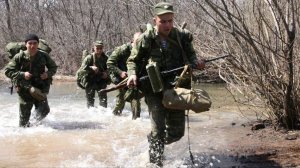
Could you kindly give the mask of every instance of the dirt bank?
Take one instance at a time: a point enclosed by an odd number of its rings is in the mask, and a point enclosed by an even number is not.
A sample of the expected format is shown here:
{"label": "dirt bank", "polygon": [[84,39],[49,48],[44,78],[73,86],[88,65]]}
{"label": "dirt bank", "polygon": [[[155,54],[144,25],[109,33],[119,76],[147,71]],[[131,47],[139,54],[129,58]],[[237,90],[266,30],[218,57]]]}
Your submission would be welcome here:
{"label": "dirt bank", "polygon": [[[206,142],[199,141],[198,145],[204,143],[203,148],[199,151],[193,152],[194,161],[194,167],[213,167],[220,168],[226,167],[237,168],[288,168],[293,167],[300,168],[300,131],[289,131],[283,130],[275,131],[269,124],[264,128],[252,131],[254,123],[247,123],[234,122],[225,124],[222,120],[221,125],[217,123],[198,130],[203,130],[203,134],[198,132],[195,134],[202,134],[202,137]],[[188,167],[193,167],[192,165],[191,158],[186,158],[186,160]],[[191,150],[193,151],[193,145]]]}

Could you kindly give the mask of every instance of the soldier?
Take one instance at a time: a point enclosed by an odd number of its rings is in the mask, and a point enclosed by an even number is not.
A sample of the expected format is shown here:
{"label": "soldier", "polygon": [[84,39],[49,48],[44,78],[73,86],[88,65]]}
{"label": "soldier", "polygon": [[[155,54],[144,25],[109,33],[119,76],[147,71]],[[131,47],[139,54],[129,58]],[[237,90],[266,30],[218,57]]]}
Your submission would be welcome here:
{"label": "soldier", "polygon": [[[168,70],[183,66],[185,64],[192,64],[194,68],[202,69],[205,65],[204,60],[197,60],[196,54],[192,44],[192,35],[187,31],[173,27],[174,15],[173,7],[170,3],[164,2],[154,5],[154,13],[155,15],[153,19],[155,26],[142,34],[136,45],[132,50],[131,54],[127,61],[128,75],[129,77],[127,83],[127,87],[135,87],[138,83],[138,76],[143,76],[146,72],[146,65],[151,62],[155,62],[161,71]],[[150,163],[160,166],[163,166],[162,157],[164,150],[164,145],[177,141],[184,135],[185,125],[185,110],[177,110],[167,109],[163,106],[162,101],[163,96],[162,92],[154,93],[152,90],[150,82],[139,84],[140,85],[145,96],[145,100],[150,114],[151,126],[151,131],[148,136],[149,146],[149,151]],[[164,77],[162,84],[164,89],[169,89],[174,88],[174,82],[180,73],[175,74]],[[179,87],[190,88],[191,86],[191,81],[187,80],[184,85]]]}
{"label": "soldier", "polygon": [[[120,46],[115,49],[110,56],[107,62],[107,65],[110,72],[112,81],[116,84],[120,82],[126,78],[127,76],[127,71],[126,62],[130,54],[132,47],[135,45],[136,41],[141,34],[142,33],[139,32],[135,33],[133,39],[131,43],[127,43]],[[116,105],[113,111],[114,116],[115,115],[121,115],[123,109],[125,104],[124,96],[127,91],[132,91],[125,88],[123,88],[118,90],[117,101]],[[140,110],[141,112],[140,103],[140,98],[136,97],[135,97],[131,99],[133,100],[127,100],[131,102],[132,118],[134,120],[139,117],[140,117]]]}
{"label": "soldier", "polygon": [[[47,53],[42,51],[38,50],[39,40],[38,36],[34,34],[28,34],[25,39],[26,51],[22,51],[13,57],[5,68],[5,75],[11,79],[16,89],[19,96],[19,127],[29,127],[30,125],[29,121],[33,105],[35,105],[36,116],[35,117],[37,121],[39,121],[46,117],[50,110],[46,96],[49,92],[50,86],[52,83],[52,76],[56,73],[57,69],[57,65]],[[45,72],[45,66],[48,69]]]}
{"label": "soldier", "polygon": [[103,42],[101,41],[97,41],[93,43],[93,50],[94,52],[85,57],[79,70],[78,69],[78,74],[84,76],[84,81],[82,84],[85,88],[86,95],[87,101],[87,107],[94,107],[95,96],[95,92],[97,91],[99,98],[99,102],[100,106],[107,108],[107,94],[98,92],[102,89],[106,88],[108,83],[109,83],[110,79],[108,76],[106,63],[108,58],[103,51]]}

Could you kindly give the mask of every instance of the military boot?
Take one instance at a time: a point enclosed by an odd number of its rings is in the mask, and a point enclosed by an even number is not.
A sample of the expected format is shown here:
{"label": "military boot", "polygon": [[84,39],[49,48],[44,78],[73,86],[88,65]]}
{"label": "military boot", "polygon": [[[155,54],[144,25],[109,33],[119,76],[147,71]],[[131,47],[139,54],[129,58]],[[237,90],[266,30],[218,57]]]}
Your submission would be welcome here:
{"label": "military boot", "polygon": [[122,114],[122,110],[120,110],[117,108],[116,107],[113,111],[113,114],[117,116],[120,116]]}
{"label": "military boot", "polygon": [[34,119],[35,117],[36,121],[40,121],[46,117],[50,111],[50,108],[46,99],[45,101],[39,102],[35,104],[36,108],[35,110],[35,114]]}
{"label": "military boot", "polygon": [[148,135],[148,140],[150,144],[149,149],[150,164],[151,163],[152,163],[158,166],[158,167],[162,167],[163,165],[163,158],[164,146],[164,142],[163,138],[153,137],[150,135]]}

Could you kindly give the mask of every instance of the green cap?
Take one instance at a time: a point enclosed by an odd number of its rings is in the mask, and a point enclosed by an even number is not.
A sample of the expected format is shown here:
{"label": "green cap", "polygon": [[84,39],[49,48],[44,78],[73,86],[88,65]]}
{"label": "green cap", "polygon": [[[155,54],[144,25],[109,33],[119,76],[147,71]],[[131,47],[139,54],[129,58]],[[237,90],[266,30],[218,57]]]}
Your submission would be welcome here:
{"label": "green cap", "polygon": [[103,42],[101,41],[96,41],[92,44],[94,44],[94,46],[103,46]]}
{"label": "green cap", "polygon": [[174,13],[173,9],[173,5],[169,3],[165,2],[161,2],[159,3],[154,6],[154,14],[156,15],[160,15],[168,13]]}

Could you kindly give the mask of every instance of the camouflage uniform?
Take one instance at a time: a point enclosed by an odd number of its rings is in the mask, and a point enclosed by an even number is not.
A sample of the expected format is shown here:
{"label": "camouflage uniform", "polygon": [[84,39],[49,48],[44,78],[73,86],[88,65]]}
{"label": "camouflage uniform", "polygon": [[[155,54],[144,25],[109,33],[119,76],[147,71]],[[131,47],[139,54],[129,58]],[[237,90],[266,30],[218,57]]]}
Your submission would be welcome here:
{"label": "camouflage uniform", "polygon": [[[19,125],[24,127],[29,126],[29,121],[33,105],[35,105],[36,115],[37,113],[36,119],[39,120],[43,119],[50,111],[47,99],[43,101],[39,101],[35,99],[30,95],[29,90],[31,86],[35,87],[39,89],[44,93],[47,94],[49,93],[50,85],[52,82],[52,76],[56,73],[57,69],[57,65],[47,53],[38,50],[36,54],[32,59],[26,51],[22,51],[14,56],[5,68],[5,75],[11,79],[12,79],[13,85],[17,87],[17,91],[19,96],[19,110],[20,116]],[[49,70],[47,71],[48,79],[44,80],[40,79],[40,74],[45,73],[45,67]],[[30,80],[25,80],[24,75],[27,71],[33,75]]]}
{"label": "camouflage uniform", "polygon": [[[103,107],[107,107],[107,94],[98,92],[102,89],[106,88],[109,81],[108,79],[102,79],[101,77],[103,72],[106,73],[107,69],[106,62],[108,58],[103,52],[100,57],[96,57],[94,53],[91,54],[85,57],[79,70],[79,73],[86,76],[86,80],[85,89],[87,101],[87,107],[92,107],[94,106],[95,96],[95,92],[97,91],[99,99],[99,105]],[[97,74],[89,67],[94,65],[98,67],[99,71]]]}
{"label": "camouflage uniform", "polygon": [[[156,28],[152,28],[143,33],[136,46],[132,50],[131,54],[127,62],[128,76],[136,74],[136,75],[141,76],[146,75],[145,65],[149,62],[156,62],[159,66],[160,71],[169,70],[183,66],[185,62],[184,58],[182,54],[182,50],[178,42],[179,38],[183,49],[186,54],[188,63],[197,64],[196,54],[192,44],[192,36],[188,31],[175,28],[172,29],[166,41],[161,41],[157,33]],[[162,92],[157,93],[153,93],[150,82],[149,81],[139,84],[145,95],[145,100],[147,104],[150,115],[151,123],[151,132],[148,136],[148,140],[150,144],[149,150],[150,160],[151,163],[157,163],[161,162],[165,144],[169,144],[178,140],[184,135],[185,125],[185,110],[175,110],[167,109],[163,106],[162,101],[163,96]],[[163,78],[164,89],[170,89],[174,87],[174,82],[181,72],[178,72]],[[189,88],[191,87],[190,81],[189,81],[179,87]],[[161,163],[157,165],[163,164]]]}
{"label": "camouflage uniform", "polygon": [[[126,62],[131,52],[132,47],[131,43],[127,43],[120,46],[115,49],[110,56],[107,62],[107,65],[110,72],[111,77],[115,84],[117,84],[122,81],[122,80],[119,75],[122,71],[127,71]],[[123,88],[118,90],[117,101],[116,106],[113,111],[113,114],[118,115],[120,115],[125,105],[125,101],[124,98],[125,94],[128,89],[127,88]],[[140,117],[140,110],[141,112],[140,105],[140,99],[138,98],[134,98],[130,101],[131,105],[132,115],[132,119],[136,119],[136,118]]]}

